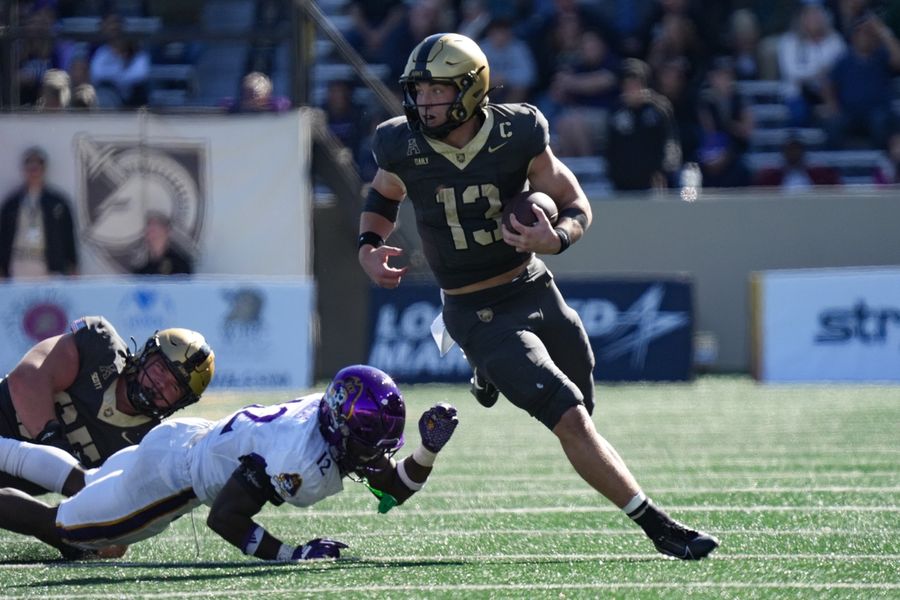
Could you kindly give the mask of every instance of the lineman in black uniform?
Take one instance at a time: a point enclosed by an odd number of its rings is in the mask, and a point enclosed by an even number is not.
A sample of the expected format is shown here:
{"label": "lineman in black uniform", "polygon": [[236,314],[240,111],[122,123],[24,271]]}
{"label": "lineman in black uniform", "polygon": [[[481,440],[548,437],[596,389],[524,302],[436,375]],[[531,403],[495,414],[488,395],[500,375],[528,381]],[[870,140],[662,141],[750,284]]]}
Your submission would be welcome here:
{"label": "lineman in black uniform", "polygon": [[[162,419],[178,409],[197,401],[211,380],[214,370],[214,355],[201,334],[187,329],[173,328],[159,331],[147,341],[140,353],[134,355],[110,323],[104,317],[85,317],[72,322],[69,332],[41,341],[29,350],[15,368],[0,383],[0,439],[0,487],[12,487],[34,494],[47,490],[66,492],[64,482],[56,481],[53,473],[41,473],[40,453],[20,453],[8,440],[31,442],[66,451],[86,468],[96,467],[118,450],[137,443]],[[24,470],[35,476],[26,481],[8,474]],[[37,476],[45,485],[37,487],[31,483]],[[14,461],[39,461],[29,466]]]}
{"label": "lineman in black uniform", "polygon": [[[591,222],[591,207],[575,177],[550,151],[547,121],[536,108],[527,104],[488,104],[489,68],[486,58],[475,42],[459,34],[434,34],[414,48],[400,81],[405,97],[405,116],[383,122],[375,133],[374,152],[379,167],[361,215],[358,258],[366,274],[380,287],[397,288],[406,270],[388,264],[402,249],[384,244],[393,229],[400,203],[406,196],[412,200],[426,258],[446,297],[442,315],[448,331],[480,374],[484,374],[511,402],[542,422],[558,437],[572,466],[591,485],[643,527],[660,552],[686,559],[702,558],[719,545],[714,537],[685,528],[651,503],[612,446],[596,430],[590,416],[594,406],[593,357],[585,331],[577,314],[565,303],[544,263],[534,255],[561,253],[580,238]],[[500,225],[503,201],[527,187],[551,195],[560,210],[555,226],[536,208],[537,224],[525,228],[513,217],[514,231]]]}

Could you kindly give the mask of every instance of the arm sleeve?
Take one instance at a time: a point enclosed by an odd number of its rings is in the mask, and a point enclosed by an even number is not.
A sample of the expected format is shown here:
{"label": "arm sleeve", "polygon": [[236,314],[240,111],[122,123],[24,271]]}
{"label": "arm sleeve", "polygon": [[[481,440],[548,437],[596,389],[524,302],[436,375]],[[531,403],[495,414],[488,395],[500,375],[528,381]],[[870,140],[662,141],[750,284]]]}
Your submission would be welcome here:
{"label": "arm sleeve", "polygon": [[240,457],[240,464],[235,473],[236,477],[254,500],[260,503],[267,501],[277,506],[282,504],[284,500],[275,490],[266,471],[266,462],[261,456],[253,454]]}

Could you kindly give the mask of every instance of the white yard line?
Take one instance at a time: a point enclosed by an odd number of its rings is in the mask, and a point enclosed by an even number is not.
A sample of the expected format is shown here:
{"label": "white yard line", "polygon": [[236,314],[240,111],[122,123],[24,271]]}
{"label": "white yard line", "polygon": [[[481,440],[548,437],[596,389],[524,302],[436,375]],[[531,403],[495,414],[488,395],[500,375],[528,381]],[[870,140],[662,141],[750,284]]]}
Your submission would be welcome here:
{"label": "white yard line", "polygon": [[[426,592],[430,593],[460,591],[503,591],[600,590],[672,590],[674,584],[667,582],[598,582],[581,584],[467,584],[445,585],[385,585],[306,587],[301,590],[304,595],[335,593],[359,593],[363,594],[399,592]],[[873,591],[900,590],[900,583],[804,582],[677,582],[679,592],[686,589],[705,590],[739,590],[760,589],[783,590],[866,590]],[[203,591],[142,594],[128,595],[134,598],[181,598],[208,597],[213,593],[216,598],[231,597],[251,598],[261,593],[259,589],[231,590],[209,588]],[[86,598],[122,598],[121,594],[98,594],[80,595],[68,593],[63,595],[41,595],[44,600],[62,600]],[[287,597],[297,596],[298,590],[294,587],[279,589],[265,588],[265,595],[270,596],[283,594]],[[0,599],[4,600],[23,597],[3,595]]]}

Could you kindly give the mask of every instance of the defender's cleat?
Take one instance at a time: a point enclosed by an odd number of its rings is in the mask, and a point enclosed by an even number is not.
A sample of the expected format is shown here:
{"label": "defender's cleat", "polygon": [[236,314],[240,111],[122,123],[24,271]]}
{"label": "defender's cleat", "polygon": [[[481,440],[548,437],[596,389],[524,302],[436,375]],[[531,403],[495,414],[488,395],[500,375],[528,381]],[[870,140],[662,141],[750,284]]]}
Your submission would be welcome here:
{"label": "defender's cleat", "polygon": [[662,533],[652,540],[657,550],[663,554],[684,560],[698,560],[704,558],[719,546],[719,541],[714,537],[705,533],[692,530],[685,527],[676,521],[672,520],[663,525]]}
{"label": "defender's cleat", "polygon": [[473,376],[470,380],[471,385],[470,390],[472,394],[481,405],[487,408],[491,407],[497,402],[499,395],[499,391],[496,386],[479,373],[476,368],[474,369]]}

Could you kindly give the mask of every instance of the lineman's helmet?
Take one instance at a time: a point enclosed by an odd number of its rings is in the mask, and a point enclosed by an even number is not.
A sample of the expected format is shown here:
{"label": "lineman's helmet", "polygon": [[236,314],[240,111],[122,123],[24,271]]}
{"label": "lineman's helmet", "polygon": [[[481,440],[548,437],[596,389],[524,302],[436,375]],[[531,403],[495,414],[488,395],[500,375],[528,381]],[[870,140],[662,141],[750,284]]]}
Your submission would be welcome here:
{"label": "lineman's helmet", "polygon": [[[202,334],[188,329],[178,328],[169,328],[157,332],[147,340],[143,348],[136,356],[130,357],[124,373],[127,383],[127,395],[133,407],[142,414],[160,419],[168,416],[177,410],[198,401],[212,379],[215,368],[215,356]],[[159,355],[167,368],[181,385],[184,391],[182,397],[167,408],[159,408],[154,401],[160,393],[142,370],[153,355]]]}

